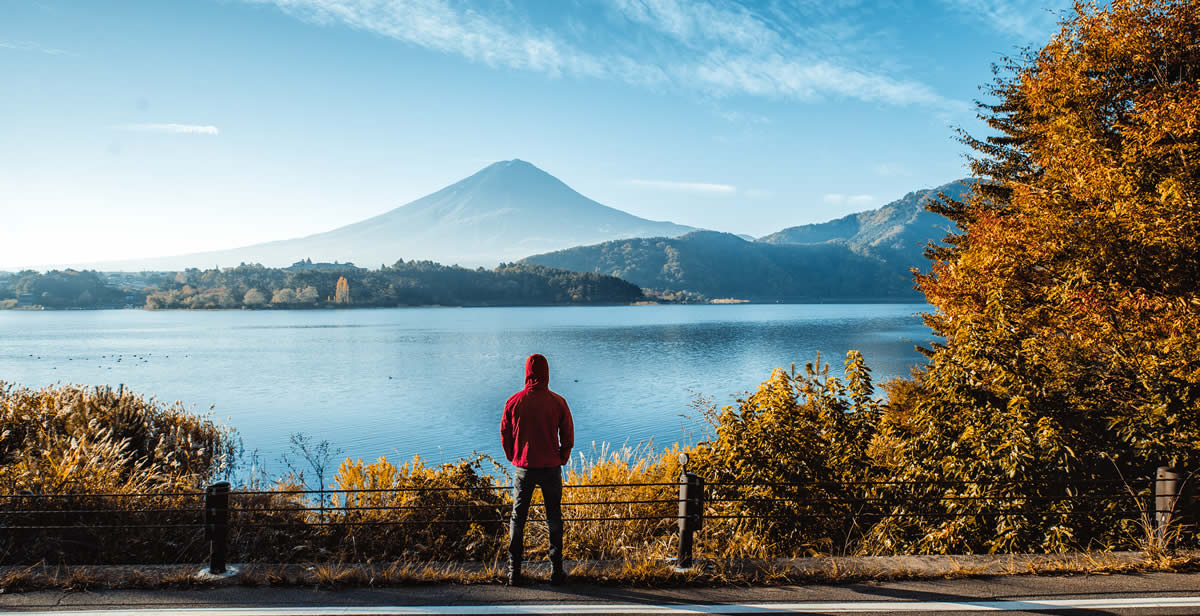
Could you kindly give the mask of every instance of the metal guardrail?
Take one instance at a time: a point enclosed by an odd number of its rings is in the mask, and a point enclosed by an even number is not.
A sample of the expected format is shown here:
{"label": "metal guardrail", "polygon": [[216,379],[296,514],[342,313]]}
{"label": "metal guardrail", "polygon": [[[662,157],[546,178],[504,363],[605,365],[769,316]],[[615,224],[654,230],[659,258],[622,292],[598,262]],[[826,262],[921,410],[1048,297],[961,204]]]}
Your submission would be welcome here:
{"label": "metal guardrail", "polygon": [[[117,494],[0,494],[0,537],[26,531],[129,531],[155,529],[203,529],[211,574],[226,572],[231,529],[360,527],[457,524],[504,524],[507,520],[505,504],[498,501],[431,505],[365,503],[362,497],[453,492],[497,493],[512,489],[508,485],[467,487],[415,486],[370,489],[288,490],[234,490],[228,482],[217,482],[202,492],[177,492]],[[805,510],[801,517],[814,519],[939,518],[1018,515],[1033,516],[1091,515],[1097,511],[1089,508],[1053,511],[1043,505],[1063,502],[1095,504],[1135,494],[1123,480],[1057,484],[1068,488],[1063,495],[941,495],[918,503],[926,506],[949,503],[976,506],[963,512],[918,510],[893,511],[886,506],[905,503],[903,495],[847,496],[848,489],[960,487],[1018,488],[1045,487],[1014,483],[950,481],[783,482],[708,482],[685,469],[677,483],[647,483],[564,485],[564,496],[577,489],[601,489],[661,488],[664,497],[574,501],[566,497],[562,503],[565,513],[578,506],[613,507],[632,505],[663,505],[662,514],[630,516],[582,517],[563,516],[566,522],[677,521],[677,568],[692,566],[696,532],[703,528],[705,520],[770,520],[763,507],[859,507],[855,512]],[[1141,514],[1151,513],[1154,531],[1161,540],[1182,522],[1185,481],[1177,470],[1160,466],[1153,482],[1154,503]],[[436,510],[453,513],[452,517],[420,520],[346,519],[349,514]],[[255,497],[297,497],[294,506],[253,503]],[[730,494],[732,490],[761,488],[775,492],[772,497]],[[277,520],[266,514],[300,514],[309,517],[302,522]],[[840,494],[788,496],[787,492],[810,492],[817,489],[844,491]],[[10,523],[14,516],[45,518],[46,524]],[[116,508],[112,501],[138,501],[134,508]],[[673,499],[667,488],[678,488],[678,497]],[[740,511],[728,512],[729,505],[740,506]],[[674,502],[678,507],[674,513],[667,506]]]}

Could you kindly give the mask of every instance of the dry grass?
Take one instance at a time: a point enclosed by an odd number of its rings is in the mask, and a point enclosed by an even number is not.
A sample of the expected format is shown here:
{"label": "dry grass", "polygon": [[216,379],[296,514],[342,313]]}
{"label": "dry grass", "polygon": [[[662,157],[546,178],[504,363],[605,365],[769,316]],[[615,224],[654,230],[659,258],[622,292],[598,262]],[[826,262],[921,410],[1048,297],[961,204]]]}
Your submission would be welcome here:
{"label": "dry grass", "polygon": [[[685,572],[675,571],[670,563],[653,559],[575,562],[570,569],[570,584],[615,585],[641,588],[738,585],[843,584],[870,581],[894,581],[920,579],[956,579],[1002,575],[1100,575],[1157,572],[1192,572],[1200,570],[1200,556],[1179,554],[1168,560],[1109,553],[1080,553],[1039,560],[1016,560],[1006,564],[1002,556],[987,564],[951,562],[934,566],[912,567],[886,561],[866,565],[853,559],[835,557],[812,559],[722,559],[697,561],[697,566]],[[318,563],[307,565],[246,565],[227,583],[255,587],[311,587],[328,589],[373,588],[436,584],[503,584],[505,570],[501,561],[441,563],[404,562],[364,564]],[[34,567],[13,569],[0,574],[0,594],[48,589],[64,590],[201,588],[216,586],[215,582],[198,580],[196,566],[173,566],[148,569],[125,567]],[[532,584],[549,583],[548,566],[527,571]]]}
{"label": "dry grass", "polygon": [[[577,560],[618,560],[634,562],[650,559],[659,560],[671,555],[677,531],[679,460],[678,446],[664,452],[656,451],[650,446],[611,450],[604,445],[589,458],[580,452],[565,469],[563,508],[569,540],[564,549],[566,558]],[[535,557],[544,556],[548,542],[543,524],[534,524],[526,535],[527,553]],[[635,484],[623,487],[593,487],[613,484]],[[605,504],[616,502],[629,504]]]}
{"label": "dry grass", "polygon": [[[333,479],[334,492],[323,496],[292,493],[301,486],[283,481],[259,494],[235,494],[233,507],[242,510],[231,525],[231,553],[246,562],[292,562],[449,561],[500,562],[507,554],[507,515],[512,505],[510,490],[501,489],[486,457],[438,466],[428,467],[419,459],[397,466],[383,458],[371,464],[346,459]],[[573,560],[662,560],[675,551],[679,466],[677,449],[659,453],[646,448],[599,449],[591,458],[579,456],[565,470],[563,506],[567,524],[566,558]],[[526,527],[526,553],[529,560],[545,559],[548,540],[540,491]],[[322,569],[322,583],[338,584],[334,571]],[[613,484],[636,484],[625,487],[599,487]]]}
{"label": "dry grass", "polygon": [[180,404],[168,405],[117,388],[64,385],[31,390],[0,381],[0,448],[6,458],[0,468],[0,485],[6,493],[64,494],[166,492],[196,490],[231,466],[236,455],[235,434],[217,425],[209,418],[194,414]]}
{"label": "dry grass", "polygon": [[[345,459],[334,476],[328,494],[305,493],[296,477],[269,480],[233,494],[229,542],[230,560],[243,563],[272,563],[243,573],[243,583],[258,585],[304,583],[331,587],[435,581],[484,582],[499,578],[498,566],[505,557],[511,494],[501,488],[504,470],[484,456],[449,464],[427,467],[419,458],[397,466],[383,458],[373,463]],[[33,391],[0,384],[0,445],[9,457],[0,467],[0,482],[7,482],[10,496],[0,498],[0,511],[9,525],[198,524],[203,504],[198,496],[170,496],[145,499],[119,496],[146,491],[197,490],[231,463],[230,432],[177,406],[168,407],[121,390],[65,386]],[[775,565],[746,569],[745,562],[776,563],[771,557],[872,553],[866,542],[829,545],[820,526],[803,526],[804,517],[776,520],[775,524],[794,522],[797,540],[789,544],[770,543],[761,523],[709,518],[696,536],[696,557],[709,563],[703,571],[678,574],[663,564],[677,550],[678,446],[666,450],[644,447],[602,448],[574,457],[565,469],[566,559],[575,561],[620,563],[619,567],[586,565],[579,575],[599,582],[666,583],[754,579],[769,584],[798,574]],[[195,526],[116,531],[80,527],[6,534],[0,541],[0,564],[36,562],[80,564],[135,562],[169,564],[202,562],[208,552],[201,528]],[[1141,520],[1125,520],[1131,534],[1126,543],[1146,553],[1150,566],[1168,568],[1187,565],[1170,549],[1179,543],[1179,527],[1165,537],[1156,534],[1141,495],[1130,493],[1142,511]],[[547,534],[539,493],[526,530],[526,555],[531,562],[546,558]],[[727,502],[710,502],[709,513],[744,514],[746,495],[726,487]],[[158,573],[142,573],[122,583],[149,586],[164,584]],[[40,494],[73,494],[70,500],[14,498],[21,489]],[[18,588],[34,574],[12,570],[10,586]],[[833,579],[860,574],[833,569],[820,573]],[[86,586],[91,578],[84,574],[79,579],[54,583]],[[70,512],[81,509],[108,512],[83,516]],[[304,564],[302,572],[277,567]],[[192,584],[178,577],[171,584]],[[476,563],[471,566],[434,563]]]}
{"label": "dry grass", "polygon": [[[181,404],[166,405],[120,389],[67,385],[31,390],[0,382],[0,495],[0,509],[8,526],[65,526],[70,528],[5,533],[0,539],[1,563],[33,562],[112,563],[144,561],[149,553],[156,561],[175,562],[197,559],[201,554],[197,528],[144,528],[158,525],[199,524],[202,507],[199,497],[170,494],[196,491],[231,468],[237,449],[235,433],[185,409]],[[140,525],[137,532],[94,529],[88,526]],[[152,492],[170,495],[151,498],[128,496]]]}

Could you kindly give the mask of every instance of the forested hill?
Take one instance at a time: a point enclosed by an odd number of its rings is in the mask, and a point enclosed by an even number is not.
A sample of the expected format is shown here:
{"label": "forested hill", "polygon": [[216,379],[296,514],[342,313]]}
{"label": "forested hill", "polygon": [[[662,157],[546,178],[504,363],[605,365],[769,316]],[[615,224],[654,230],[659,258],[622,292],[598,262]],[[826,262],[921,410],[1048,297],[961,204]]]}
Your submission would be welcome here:
{"label": "forested hill", "polygon": [[54,270],[44,273],[28,270],[15,273],[0,272],[0,309],[27,308],[35,307],[57,309],[86,308],[118,308],[130,305],[140,305],[144,300],[144,294],[138,293],[141,286],[124,284],[110,279],[104,274],[96,271]]}
{"label": "forested hill", "polygon": [[528,264],[503,264],[494,270],[470,269],[425,261],[399,262],[373,271],[352,266],[332,267],[315,267],[303,264],[283,269],[251,265],[203,271],[192,269],[180,272],[147,297],[146,308],[240,308],[375,307],[438,305],[472,306],[629,303],[643,298],[639,287],[617,278],[598,274],[572,272]]}
{"label": "forested hill", "polygon": [[642,238],[613,241],[527,257],[524,262],[578,271],[611,274],[664,295],[681,294],[710,299],[735,298],[756,301],[920,301],[921,295],[913,289],[910,268],[925,268],[924,245],[944,238],[953,227],[953,222],[924,208],[941,193],[960,200],[970,187],[970,180],[958,180],[938,187],[914,191],[880,208],[822,223],[790,227],[752,242],[731,234],[701,231],[678,238]]}
{"label": "forested hill", "polygon": [[827,222],[790,227],[758,239],[759,242],[775,244],[803,244],[842,243],[860,253],[895,262],[903,270],[926,265],[922,250],[927,242],[941,240],[953,227],[953,223],[942,216],[926,210],[925,206],[943,193],[949,197],[961,200],[972,184],[972,180],[962,179],[933,188],[914,191],[877,209],[857,213]]}
{"label": "forested hill", "polygon": [[709,299],[732,298],[760,301],[920,300],[920,296],[913,288],[909,273],[877,258],[857,254],[845,244],[783,245],[747,241],[735,235],[708,231],[697,231],[678,238],[640,238],[612,241],[529,257],[521,262],[578,271],[610,274],[662,294],[690,294]]}
{"label": "forested hill", "polygon": [[373,271],[348,264],[299,262],[288,268],[269,268],[255,264],[232,268],[132,274],[107,274],[92,271],[56,270],[44,273],[26,271],[0,278],[0,308],[109,308],[144,305],[148,309],[263,309],[377,307],[438,305],[474,306],[495,305],[626,304],[643,298],[638,286],[611,276],[567,271],[527,264],[509,264],[490,270],[446,266],[427,261],[401,262]]}

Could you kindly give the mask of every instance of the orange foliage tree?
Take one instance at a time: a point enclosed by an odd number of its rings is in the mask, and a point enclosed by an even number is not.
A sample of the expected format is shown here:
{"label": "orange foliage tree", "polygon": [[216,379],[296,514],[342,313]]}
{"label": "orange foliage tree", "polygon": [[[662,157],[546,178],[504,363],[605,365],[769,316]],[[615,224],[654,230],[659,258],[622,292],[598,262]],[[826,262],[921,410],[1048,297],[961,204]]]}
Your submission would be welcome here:
{"label": "orange foliage tree", "polygon": [[335,289],[335,294],[333,299],[334,303],[343,304],[350,304],[350,293],[349,284],[346,278],[342,276],[337,281]]}
{"label": "orange foliage tree", "polygon": [[[1104,9],[1078,2],[1048,45],[1000,67],[988,93],[999,101],[978,106],[994,134],[982,139],[963,134],[961,140],[977,152],[970,165],[979,183],[964,202],[945,200],[931,208],[955,220],[961,233],[930,249],[932,271],[916,279],[935,310],[926,321],[946,341],[929,352],[931,362],[893,396],[891,411],[881,420],[881,437],[892,444],[890,475],[913,479],[1040,480],[1147,476],[1163,462],[1193,470],[1200,462],[1200,171],[1200,14],[1194,1],[1116,0]],[[1010,548],[1034,544],[1057,549],[1082,540],[1080,525],[1065,511],[1060,519],[1036,522],[1015,515],[990,520],[991,528],[974,535],[982,518],[950,521],[914,534],[925,549]]]}

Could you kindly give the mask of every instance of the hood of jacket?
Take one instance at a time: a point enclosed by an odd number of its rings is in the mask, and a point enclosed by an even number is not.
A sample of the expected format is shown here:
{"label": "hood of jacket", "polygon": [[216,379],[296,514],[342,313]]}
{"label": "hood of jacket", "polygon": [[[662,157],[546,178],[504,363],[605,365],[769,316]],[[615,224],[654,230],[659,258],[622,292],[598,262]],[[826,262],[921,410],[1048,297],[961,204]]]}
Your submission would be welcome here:
{"label": "hood of jacket", "polygon": [[540,354],[532,354],[527,359],[525,365],[525,386],[528,388],[543,389],[548,388],[549,378],[548,362],[544,356]]}

